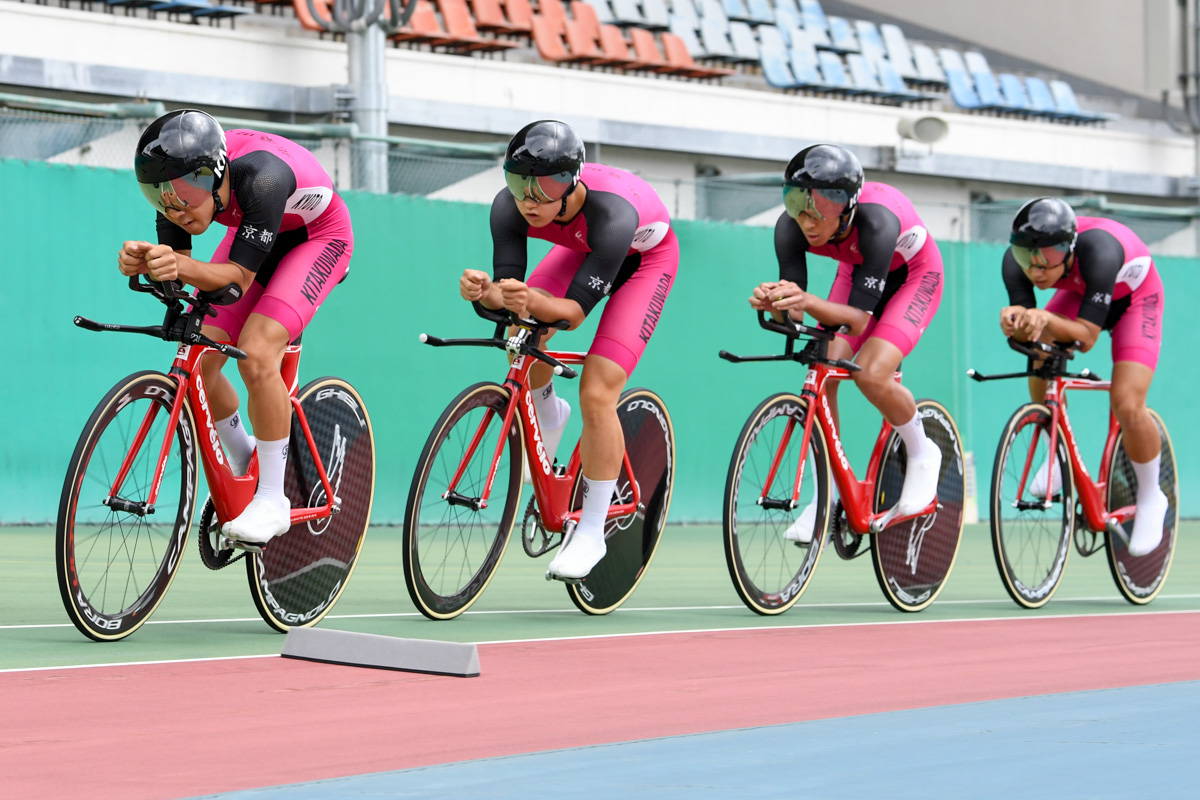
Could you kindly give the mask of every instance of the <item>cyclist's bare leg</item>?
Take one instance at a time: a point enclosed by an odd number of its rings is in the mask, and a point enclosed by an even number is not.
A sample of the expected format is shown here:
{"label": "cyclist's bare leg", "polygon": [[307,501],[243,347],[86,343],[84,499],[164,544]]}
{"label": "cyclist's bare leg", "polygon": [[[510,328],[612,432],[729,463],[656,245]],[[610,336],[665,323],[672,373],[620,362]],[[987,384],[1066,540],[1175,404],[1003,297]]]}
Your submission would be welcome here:
{"label": "cyclist's bare leg", "polygon": [[1113,412],[1121,426],[1125,448],[1138,479],[1137,507],[1138,511],[1129,545],[1130,554],[1137,556],[1144,555],[1155,549],[1161,540],[1165,516],[1169,502],[1159,485],[1161,443],[1157,425],[1146,408],[1146,397],[1154,372],[1151,367],[1135,361],[1119,361],[1114,363],[1110,400]]}
{"label": "cyclist's bare leg", "polygon": [[260,544],[290,528],[290,503],[283,489],[291,416],[291,407],[288,390],[279,371],[283,356],[291,337],[285,327],[275,319],[251,312],[239,336],[238,345],[248,356],[239,363],[239,371],[248,391],[248,410],[257,440],[256,445],[259,457],[259,481],[255,497],[239,517],[223,526],[222,531],[235,539]]}
{"label": "cyclist's bare leg", "polygon": [[583,492],[583,501],[580,522],[571,538],[548,567],[548,574],[562,578],[577,579],[585,577],[606,552],[604,537],[608,510],[623,461],[624,437],[617,411],[618,399],[629,377],[623,368],[608,358],[590,354],[585,360],[580,382],[580,404],[583,421],[583,430],[580,446]]}
{"label": "cyclist's bare leg", "polygon": [[[201,361],[201,371],[207,400],[219,438],[229,458],[230,465],[235,475],[245,475],[254,448],[254,438],[250,436],[238,412],[239,400],[236,389],[222,371],[228,358],[210,351]],[[203,334],[217,341],[230,341],[229,333],[215,326],[207,325],[202,327]]]}

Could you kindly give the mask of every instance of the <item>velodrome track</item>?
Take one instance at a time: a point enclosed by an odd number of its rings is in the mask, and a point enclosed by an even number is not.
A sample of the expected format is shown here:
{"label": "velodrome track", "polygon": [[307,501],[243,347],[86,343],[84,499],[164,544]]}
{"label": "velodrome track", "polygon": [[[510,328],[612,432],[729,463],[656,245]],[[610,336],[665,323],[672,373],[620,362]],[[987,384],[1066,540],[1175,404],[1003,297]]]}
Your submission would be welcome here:
{"label": "velodrome track", "polygon": [[867,558],[843,563],[829,550],[802,602],[782,618],[761,619],[742,607],[728,582],[716,526],[671,527],[647,578],[625,609],[599,619],[575,611],[561,585],[541,580],[542,565],[513,547],[475,611],[449,623],[430,623],[411,610],[400,571],[399,529],[373,528],[354,580],[324,626],[404,637],[480,642],[481,678],[459,679],[316,664],[277,658],[282,639],[257,619],[240,565],[212,574],[192,554],[151,622],[127,641],[108,645],[88,642],[65,620],[54,580],[53,532],[48,528],[1,527],[0,582],[0,797],[180,798],[220,794],[240,798],[531,796],[552,791],[580,796],[931,796],[1188,797],[1197,785],[1200,732],[1200,524],[1184,522],[1165,593],[1145,609],[1121,601],[1101,556],[1071,559],[1059,595],[1041,612],[1022,612],[1004,595],[992,561],[986,525],[969,527],[950,583],[933,608],[905,616],[884,603]]}

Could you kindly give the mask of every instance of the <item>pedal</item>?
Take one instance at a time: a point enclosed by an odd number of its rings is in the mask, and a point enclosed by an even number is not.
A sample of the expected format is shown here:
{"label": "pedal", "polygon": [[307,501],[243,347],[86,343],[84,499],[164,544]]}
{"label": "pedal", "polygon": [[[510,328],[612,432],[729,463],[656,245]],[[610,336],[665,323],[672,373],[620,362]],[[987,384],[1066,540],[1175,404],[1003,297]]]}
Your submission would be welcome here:
{"label": "pedal", "polygon": [[221,549],[231,549],[242,550],[252,553],[262,553],[265,549],[265,543],[260,543],[248,542],[232,538],[222,534],[220,538],[220,545]]}
{"label": "pedal", "polygon": [[1127,548],[1129,545],[1130,538],[1116,518],[1111,517],[1106,520],[1105,527],[1107,532],[1121,541]]}
{"label": "pedal", "polygon": [[578,585],[582,584],[584,579],[580,578],[568,578],[557,575],[547,570],[545,577],[546,581],[556,580],[571,585]]}

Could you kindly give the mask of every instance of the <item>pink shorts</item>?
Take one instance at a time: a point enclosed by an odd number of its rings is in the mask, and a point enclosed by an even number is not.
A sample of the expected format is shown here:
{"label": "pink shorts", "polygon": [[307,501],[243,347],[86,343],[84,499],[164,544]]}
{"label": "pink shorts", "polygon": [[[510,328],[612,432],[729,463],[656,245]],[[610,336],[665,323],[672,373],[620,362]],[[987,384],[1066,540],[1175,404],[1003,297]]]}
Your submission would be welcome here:
{"label": "pink shorts", "polygon": [[[226,332],[235,344],[249,315],[255,313],[274,319],[287,329],[290,341],[296,340],[332,290],[346,274],[354,245],[349,213],[336,214],[328,223],[324,218],[309,229],[310,238],[284,253],[265,287],[257,281],[252,282],[242,299],[228,306],[215,306],[217,314],[206,323]],[[212,256],[211,263],[227,263],[231,246],[237,234],[237,228],[231,228]],[[272,254],[265,263],[264,268],[276,257]],[[284,232],[279,239],[286,239],[289,232]]]}
{"label": "pink shorts", "polygon": [[[1144,364],[1152,369],[1156,368],[1161,348],[1163,308],[1163,288],[1157,272],[1152,272],[1143,282],[1111,331],[1113,362],[1128,361]],[[1084,295],[1060,288],[1046,305],[1046,310],[1070,319],[1077,319]]]}
{"label": "pink shorts", "polygon": [[[618,364],[630,376],[654,331],[674,282],[679,260],[679,244],[672,229],[662,241],[651,250],[641,255],[641,263],[633,273],[606,301],[596,334],[588,353],[602,356]],[[544,290],[556,297],[565,297],[567,290],[587,253],[555,245],[528,278],[527,286]]]}
{"label": "pink shorts", "polygon": [[[877,337],[894,344],[906,358],[920,339],[939,307],[943,289],[943,273],[941,259],[937,258],[916,268],[910,263],[906,280],[889,300],[878,317],[873,315],[863,332],[856,336],[838,335],[849,343],[854,353],[859,351],[868,338]],[[839,263],[836,277],[828,298],[833,303],[846,304],[852,288],[851,278],[855,264]]]}

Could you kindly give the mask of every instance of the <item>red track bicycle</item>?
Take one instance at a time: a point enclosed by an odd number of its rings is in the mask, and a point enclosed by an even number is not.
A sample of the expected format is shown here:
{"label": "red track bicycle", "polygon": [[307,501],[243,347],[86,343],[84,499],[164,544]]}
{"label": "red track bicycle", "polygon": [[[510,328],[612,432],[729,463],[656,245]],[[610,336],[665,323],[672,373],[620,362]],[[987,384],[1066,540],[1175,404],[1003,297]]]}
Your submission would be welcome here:
{"label": "red track bicycle", "polygon": [[[830,381],[847,381],[859,367],[848,360],[828,358],[828,345],[836,331],[794,323],[786,316],[778,323],[759,311],[760,326],[787,336],[783,355],[737,356],[722,350],[719,357],[732,362],[795,361],[809,367],[801,394],[779,393],[764,399],[746,421],[737,441],[727,476],[723,520],[726,561],[736,592],[750,609],[762,615],[780,614],[792,607],[805,589],[818,563],[827,526],[839,556],[848,559],[862,555],[861,538],[869,533],[875,574],[886,599],[900,611],[918,611],[930,605],[942,590],[955,560],[963,530],[964,460],[959,432],[948,410],[933,400],[919,400],[916,405],[928,438],[943,452],[936,499],[917,515],[897,517],[893,509],[902,490],[908,458],[901,439],[884,419],[863,482],[856,478],[845,455],[825,390]],[[800,510],[815,501],[818,506],[813,536],[809,543],[793,542],[784,535]],[[842,498],[830,508],[830,474]],[[802,337],[808,341],[799,353],[793,347]]]}
{"label": "red track bicycle", "polygon": [[[579,522],[581,470],[578,444],[565,466],[547,459],[527,379],[536,360],[551,364],[558,375],[573,379],[586,354],[537,349],[548,330],[567,325],[520,319],[473,304],[477,314],[497,325],[492,338],[447,340],[421,333],[420,342],[434,346],[482,346],[504,350],[512,360],[503,385],[484,381],[466,388],[450,403],[435,424],[418,461],[408,497],[404,521],[403,556],[406,585],[414,604],[429,619],[450,619],[470,608],[490,582],[504,553],[521,499],[523,454],[528,451],[534,494],[525,511],[521,542],[528,556],[539,557],[559,546]],[[582,581],[566,582],[569,597],[580,610],[593,615],[609,613],[621,605],[638,586],[657,549],[670,506],[675,464],[673,427],[664,402],[654,392],[639,388],[626,390],[619,399],[618,412],[625,438],[625,452],[606,526],[606,555]]]}
{"label": "red track bicycle", "polygon": [[134,275],[129,288],[151,294],[168,307],[162,326],[107,325],[77,316],[74,324],[87,330],[137,333],[181,343],[168,374],[143,370],[121,380],[101,399],[81,434],[70,461],[58,511],[56,559],[60,593],[70,619],[83,634],[99,642],[123,639],[143,625],[161,602],[175,575],[191,526],[198,489],[197,450],[211,496],[202,511],[199,536],[202,561],[211,569],[221,569],[244,555],[253,600],[264,621],[278,631],[315,624],[329,612],[351,578],[366,533],[374,491],[374,442],[366,407],[352,386],[339,378],[323,377],[298,390],[299,340],[288,346],[281,368],[293,409],[285,488],[292,505],[290,530],[266,545],[234,554],[234,545],[219,534],[220,523],[237,517],[253,497],[259,468],[255,453],[244,476],[234,476],[216,433],[200,369],[201,359],[212,352],[240,359],[246,355],[232,344],[214,341],[199,333],[213,306],[237,300],[236,286],[191,296],[173,283],[140,282]]}
{"label": "red track bicycle", "polygon": [[[1103,480],[1093,480],[1083,460],[1067,412],[1067,391],[1109,391],[1112,383],[1087,370],[1068,374],[1066,364],[1075,356],[1069,347],[1009,340],[1009,347],[1029,357],[1026,371],[988,376],[969,369],[968,375],[976,381],[1036,377],[1046,380],[1045,402],[1022,404],[1008,421],[996,450],[991,489],[991,528],[994,556],[1006,589],[1014,601],[1025,608],[1040,608],[1050,600],[1061,581],[1072,543],[1083,557],[1105,548],[1113,579],[1122,595],[1133,604],[1147,604],[1161,591],[1172,563],[1178,518],[1177,485],[1174,450],[1165,425],[1158,413],[1150,410],[1161,437],[1160,487],[1169,500],[1162,541],[1153,552],[1139,558],[1129,555],[1126,526],[1130,529],[1136,514],[1137,483],[1116,417],[1111,413],[1099,473]],[[1053,460],[1061,477],[1061,489],[1038,498],[1028,491],[1034,474]]]}

